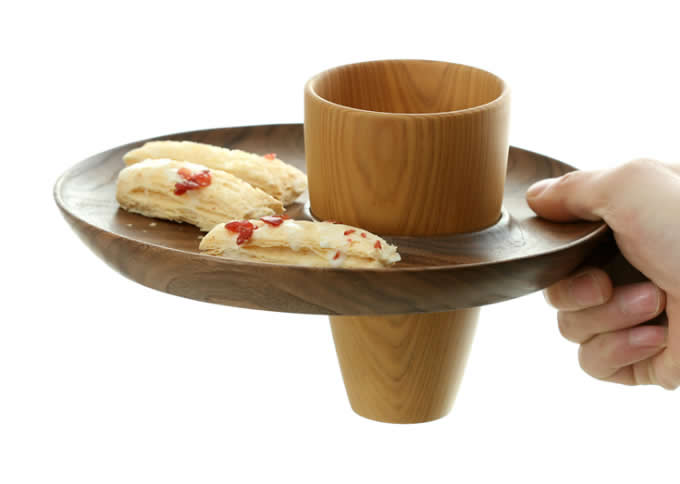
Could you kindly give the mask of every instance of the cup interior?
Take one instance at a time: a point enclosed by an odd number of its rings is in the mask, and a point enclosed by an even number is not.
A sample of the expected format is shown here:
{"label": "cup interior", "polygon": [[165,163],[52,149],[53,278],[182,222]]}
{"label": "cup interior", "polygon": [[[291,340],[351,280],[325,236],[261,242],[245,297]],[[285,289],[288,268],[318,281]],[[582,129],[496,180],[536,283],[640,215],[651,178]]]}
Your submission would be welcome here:
{"label": "cup interior", "polygon": [[498,77],[486,71],[468,66],[437,61],[417,60],[388,60],[358,63],[337,67],[324,72],[310,81],[310,89],[318,96],[332,103],[355,109],[386,113],[420,114],[443,113],[478,107],[490,103],[501,96],[506,90],[505,83]]}

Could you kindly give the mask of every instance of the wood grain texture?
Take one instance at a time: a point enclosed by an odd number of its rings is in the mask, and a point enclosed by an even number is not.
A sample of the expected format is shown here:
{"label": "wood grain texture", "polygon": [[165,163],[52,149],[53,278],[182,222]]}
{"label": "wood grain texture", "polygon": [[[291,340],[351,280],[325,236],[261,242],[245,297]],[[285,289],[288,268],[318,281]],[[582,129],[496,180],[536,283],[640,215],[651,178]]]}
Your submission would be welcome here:
{"label": "wood grain texture", "polygon": [[451,312],[373,317],[331,316],[331,328],[345,385],[351,406],[356,413],[369,419],[393,423],[418,423],[434,420],[445,416],[450,410],[461,382],[478,320],[479,308],[470,308]]}
{"label": "wood grain texture", "polygon": [[317,217],[366,228],[380,234],[420,236],[450,234],[475,231],[493,225],[500,216],[508,150],[509,92],[502,80],[486,71],[451,63],[415,60],[393,60],[360,63],[331,69],[311,79],[305,87],[305,143],[311,207]]}
{"label": "wood grain texture", "polygon": [[[488,72],[452,63],[414,60],[393,60],[358,63],[331,69],[309,80],[305,90],[305,143],[311,210],[318,217],[364,228],[375,233],[414,236],[448,235],[478,231],[499,222],[507,167],[508,144],[509,93],[503,81]],[[473,308],[450,312],[413,315],[330,317],[332,331],[350,403],[356,412],[369,419],[397,423],[421,422],[443,417],[449,410],[461,381],[479,311]]]}
{"label": "wood grain texture", "polygon": [[[59,178],[54,189],[55,200],[66,220],[84,243],[117,272],[145,286],[179,296],[212,303],[275,311],[343,315],[424,313],[479,306],[518,297],[543,288],[566,276],[609,236],[607,227],[601,223],[556,224],[537,218],[526,204],[523,194],[533,182],[573,171],[572,167],[548,157],[517,148],[510,148],[504,199],[504,216],[498,224],[479,232],[447,236],[421,237],[385,237],[388,242],[399,246],[403,261],[386,270],[352,270],[328,268],[311,268],[235,261],[199,254],[198,249],[200,231],[192,226],[148,218],[121,210],[114,199],[117,173],[123,168],[122,155],[149,140],[142,140],[105,151],[76,164]],[[222,128],[174,134],[153,139],[185,139],[261,153],[276,152],[281,158],[305,170],[303,128],[301,124]],[[299,219],[307,219],[304,196],[287,210],[289,215]]]}

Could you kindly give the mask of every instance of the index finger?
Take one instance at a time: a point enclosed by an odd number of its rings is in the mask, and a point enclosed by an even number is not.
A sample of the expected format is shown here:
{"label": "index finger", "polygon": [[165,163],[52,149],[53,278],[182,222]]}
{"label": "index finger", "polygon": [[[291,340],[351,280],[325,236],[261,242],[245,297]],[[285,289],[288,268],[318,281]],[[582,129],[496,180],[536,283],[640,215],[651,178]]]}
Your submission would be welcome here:
{"label": "index finger", "polygon": [[612,282],[608,274],[603,270],[596,268],[586,268],[573,275],[556,283],[549,287],[544,291],[544,295],[548,303],[559,310],[566,311],[574,311],[588,308],[600,305],[605,303],[611,299],[613,292],[613,287]]}

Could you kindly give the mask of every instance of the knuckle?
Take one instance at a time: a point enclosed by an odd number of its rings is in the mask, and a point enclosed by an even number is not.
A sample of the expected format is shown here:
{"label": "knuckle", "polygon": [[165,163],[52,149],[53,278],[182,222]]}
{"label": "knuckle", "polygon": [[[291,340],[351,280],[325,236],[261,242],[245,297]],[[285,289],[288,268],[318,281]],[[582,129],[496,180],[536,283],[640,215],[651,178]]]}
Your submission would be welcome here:
{"label": "knuckle", "polygon": [[602,172],[592,171],[580,171],[578,170],[567,173],[558,179],[551,188],[555,188],[557,193],[561,195],[562,202],[569,211],[576,215],[588,217],[595,215],[600,216],[607,208],[610,202],[611,192],[610,184],[608,180],[604,178]]}
{"label": "knuckle", "polygon": [[632,181],[637,181],[650,175],[656,173],[663,168],[663,164],[656,160],[648,158],[639,158],[630,161],[610,170],[608,174],[609,181],[615,186],[624,186]]}
{"label": "knuckle", "polygon": [[659,169],[663,165],[659,161],[649,158],[638,158],[630,161],[624,164],[619,168],[621,172],[626,174],[633,175],[637,175],[648,172],[650,170],[655,170]]}
{"label": "knuckle", "polygon": [[[663,163],[649,158],[638,158],[611,169],[603,172],[599,182],[608,187],[607,193],[625,189],[633,183],[638,183],[642,180],[658,174],[663,168]],[[596,203],[600,207],[603,216],[611,226],[615,227],[617,232],[626,231],[634,232],[638,222],[636,218],[639,211],[636,206],[626,203],[621,203],[620,197],[613,197],[600,193],[601,198]]]}
{"label": "knuckle", "polygon": [[570,341],[580,343],[578,336],[575,331],[572,322],[572,315],[565,311],[558,311],[557,316],[558,328],[561,335],[566,339]]}
{"label": "knuckle", "polygon": [[677,382],[672,382],[674,383],[670,383],[662,384],[662,387],[667,390],[672,391],[676,390],[678,387],[679,386]]}
{"label": "knuckle", "polygon": [[677,379],[673,379],[666,377],[660,377],[662,378],[658,378],[657,384],[663,388],[670,391],[676,390],[680,384],[680,383]]}
{"label": "knuckle", "polygon": [[663,372],[658,380],[658,384],[663,388],[667,390],[676,390],[680,385],[680,360],[672,359],[670,363],[670,368]]}
{"label": "knuckle", "polygon": [[673,357],[667,348],[660,356],[662,358],[656,365],[649,365],[648,372],[648,382],[656,385],[671,391],[676,390],[680,385],[680,361],[676,358]]}
{"label": "knuckle", "polygon": [[554,183],[551,188],[555,188],[568,187],[578,182],[578,181],[582,176],[582,172],[577,170],[578,171],[572,171],[565,174],[558,178]]}

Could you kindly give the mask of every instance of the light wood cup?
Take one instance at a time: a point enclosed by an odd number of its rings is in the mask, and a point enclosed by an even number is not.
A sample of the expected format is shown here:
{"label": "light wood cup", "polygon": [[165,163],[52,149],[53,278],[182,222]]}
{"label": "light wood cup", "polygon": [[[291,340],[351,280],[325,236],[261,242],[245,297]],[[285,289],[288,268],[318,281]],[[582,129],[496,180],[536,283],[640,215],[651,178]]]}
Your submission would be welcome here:
{"label": "light wood cup", "polygon": [[[508,152],[509,92],[505,83],[493,74],[469,66],[425,60],[390,60],[360,63],[333,68],[312,78],[305,87],[305,148],[311,209],[315,217],[361,227],[382,235],[441,235],[475,231],[494,225],[500,218]],[[430,421],[448,414],[463,374],[479,313],[477,307],[442,313],[388,316],[331,316],[331,327],[351,408],[364,417],[385,422],[410,423]]]}

